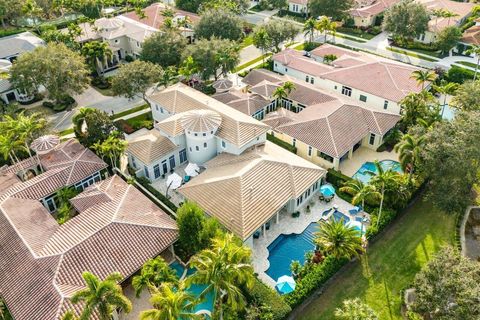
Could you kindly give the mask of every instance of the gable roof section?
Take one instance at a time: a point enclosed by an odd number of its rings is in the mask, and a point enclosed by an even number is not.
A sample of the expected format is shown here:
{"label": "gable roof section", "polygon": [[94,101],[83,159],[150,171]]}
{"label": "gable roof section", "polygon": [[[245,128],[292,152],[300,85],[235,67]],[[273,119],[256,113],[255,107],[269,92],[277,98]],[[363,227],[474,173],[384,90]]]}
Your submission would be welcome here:
{"label": "gable roof section", "polygon": [[8,36],[0,38],[0,59],[9,57],[19,55],[23,53],[33,51],[37,47],[46,45],[44,41],[30,32],[25,32],[17,34]]}
{"label": "gable roof section", "polygon": [[[140,136],[130,141],[127,147],[127,151],[133,155],[145,164],[149,164],[155,161],[176,150],[177,146],[167,138],[161,135],[156,129],[152,129],[146,134]],[[164,128],[158,123],[157,126],[160,128]]]}
{"label": "gable roof section", "polygon": [[[249,150],[238,156],[225,153],[219,155],[205,164],[208,169],[179,189],[182,194],[189,199],[198,203],[208,213],[217,218],[226,227],[244,240],[275,214],[284,205],[291,199],[295,199],[314,183],[323,177],[325,170],[267,141],[265,145]],[[217,197],[211,197],[214,193]]]}
{"label": "gable roof section", "polygon": [[[149,6],[143,9],[145,17],[139,17],[135,11],[133,11],[123,14],[122,16],[133,20],[137,22],[148,26],[156,29],[160,29],[162,27],[166,17],[162,14],[167,8],[164,4],[160,3],[154,3]],[[193,24],[199,21],[200,17],[196,14],[182,10],[174,9],[175,15],[176,17],[181,16],[187,16]]]}

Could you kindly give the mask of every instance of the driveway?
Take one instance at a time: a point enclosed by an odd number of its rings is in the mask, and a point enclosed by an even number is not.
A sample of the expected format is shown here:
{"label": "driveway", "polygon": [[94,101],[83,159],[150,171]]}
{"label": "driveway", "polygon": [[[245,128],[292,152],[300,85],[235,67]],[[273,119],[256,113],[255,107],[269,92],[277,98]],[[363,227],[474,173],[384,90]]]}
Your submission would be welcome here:
{"label": "driveway", "polygon": [[256,12],[250,11],[246,14],[240,17],[244,20],[249,23],[256,25],[260,24],[266,21],[276,14],[279,10],[264,10],[266,11]]}
{"label": "driveway", "polygon": [[49,121],[52,125],[53,130],[62,131],[72,127],[72,117],[79,108],[84,107],[92,107],[106,112],[109,114],[122,112],[145,103],[143,99],[139,98],[129,99],[121,97],[117,97],[105,96],[91,87],[88,87],[83,93],[74,97],[78,105],[77,107],[69,111],[61,112],[49,117]]}

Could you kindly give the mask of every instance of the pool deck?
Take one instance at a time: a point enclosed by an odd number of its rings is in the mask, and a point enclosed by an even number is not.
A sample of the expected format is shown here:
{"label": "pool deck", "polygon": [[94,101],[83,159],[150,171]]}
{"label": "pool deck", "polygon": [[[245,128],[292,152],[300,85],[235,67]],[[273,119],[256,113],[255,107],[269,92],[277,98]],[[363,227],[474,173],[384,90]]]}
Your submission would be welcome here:
{"label": "pool deck", "polygon": [[260,238],[253,240],[253,266],[256,273],[258,273],[260,279],[273,288],[276,280],[271,278],[265,273],[270,266],[268,259],[269,253],[267,248],[276,238],[282,234],[299,234],[303,232],[308,225],[321,219],[326,220],[333,214],[333,210],[325,217],[321,217],[326,210],[333,208],[334,204],[338,206],[338,210],[352,219],[354,217],[348,213],[354,206],[336,196],[333,200],[328,203],[319,201],[317,195],[314,196],[315,201],[311,208],[310,213],[306,213],[306,209],[302,207],[300,216],[295,218],[283,211],[280,215],[280,219],[278,224],[274,223],[271,224],[270,230],[267,230],[265,236],[261,234]]}
{"label": "pool deck", "polygon": [[359,147],[354,153],[352,159],[349,159],[342,162],[340,164],[339,170],[344,174],[350,177],[352,177],[362,165],[366,162],[372,162],[375,160],[383,161],[381,160],[391,160],[398,161],[398,154],[393,151],[389,152],[388,151],[378,152],[374,150],[364,147]]}

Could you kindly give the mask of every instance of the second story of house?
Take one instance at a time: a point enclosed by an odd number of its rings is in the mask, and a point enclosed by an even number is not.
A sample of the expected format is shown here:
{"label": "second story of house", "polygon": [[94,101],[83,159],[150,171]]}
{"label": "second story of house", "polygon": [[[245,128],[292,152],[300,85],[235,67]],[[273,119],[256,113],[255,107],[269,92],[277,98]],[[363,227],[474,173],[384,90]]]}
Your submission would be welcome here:
{"label": "second story of house", "polygon": [[366,106],[380,110],[384,110],[398,114],[400,110],[399,102],[408,94],[414,92],[420,92],[421,88],[412,77],[412,73],[420,68],[385,59],[361,52],[352,51],[328,44],[324,44],[306,55],[299,51],[291,49],[287,49],[273,56],[274,66],[274,71],[314,85],[322,89],[336,92],[353,99]]}

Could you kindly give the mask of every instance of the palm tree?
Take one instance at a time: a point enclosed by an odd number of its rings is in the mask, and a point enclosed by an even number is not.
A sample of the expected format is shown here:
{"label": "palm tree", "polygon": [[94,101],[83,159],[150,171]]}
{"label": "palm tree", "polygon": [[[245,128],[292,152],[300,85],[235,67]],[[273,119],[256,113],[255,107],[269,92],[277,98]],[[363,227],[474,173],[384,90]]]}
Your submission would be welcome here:
{"label": "palm tree", "polygon": [[480,46],[472,44],[469,49],[464,52],[469,55],[474,54],[474,55],[477,59],[473,81],[477,80],[476,79],[477,74],[479,65],[480,63]]}
{"label": "palm tree", "polygon": [[417,85],[421,85],[421,89],[423,90],[426,82],[431,82],[435,80],[436,76],[436,75],[433,71],[427,70],[416,70],[414,71],[413,71],[411,76],[410,78],[415,80],[417,81]]}
{"label": "palm tree", "polygon": [[445,80],[441,80],[441,81],[440,85],[433,85],[434,89],[438,92],[444,95],[444,98],[441,111],[441,117],[443,117],[443,112],[444,114],[445,107],[447,104],[446,100],[448,95],[454,95],[459,86],[459,84],[452,82],[446,82]]}
{"label": "palm tree", "polygon": [[234,310],[240,310],[245,306],[246,302],[245,298],[242,292],[242,288],[250,289],[253,285],[255,279],[250,261],[251,252],[249,248],[237,243],[233,235],[229,233],[212,239],[212,245],[210,249],[206,249],[192,257],[190,263],[191,267],[196,268],[197,272],[187,279],[187,284],[203,284],[208,285],[200,295],[202,299],[208,292],[213,292],[216,309],[222,318],[224,303]]}
{"label": "palm tree", "polygon": [[139,317],[140,320],[182,320],[201,319],[204,317],[194,313],[194,308],[198,302],[192,294],[185,290],[185,287],[182,281],[176,289],[169,283],[162,284],[158,289],[156,288],[152,289],[152,295],[149,301],[154,308],[148,310],[142,311]]}
{"label": "palm tree", "polygon": [[269,35],[267,31],[263,28],[264,27],[260,28],[254,32],[252,42],[253,40],[253,45],[261,50],[262,54],[262,65],[264,65],[265,61],[265,54],[271,47],[271,40]]}
{"label": "palm tree", "polygon": [[288,94],[283,86],[281,86],[276,88],[272,95],[276,100],[277,102],[277,107],[279,102],[280,104],[282,100],[288,96]]}
{"label": "palm tree", "polygon": [[356,179],[348,182],[345,186],[340,188],[340,192],[346,192],[353,195],[351,202],[354,205],[358,205],[361,201],[362,208],[365,208],[365,199],[380,199],[380,194],[373,185],[362,183],[360,180]]}
{"label": "palm tree", "polygon": [[11,133],[7,133],[7,134],[0,135],[0,152],[3,156],[6,161],[9,157],[12,164],[19,163],[20,163],[20,160],[15,152],[25,150],[25,148],[23,142],[16,139],[15,138]]}
{"label": "palm tree", "polygon": [[399,153],[399,157],[400,163],[404,172],[408,171],[410,180],[413,173],[415,164],[419,158],[420,153],[425,142],[425,137],[423,136],[417,138],[409,134],[404,134],[400,142],[395,145],[394,150]]}
{"label": "palm tree", "polygon": [[102,159],[106,157],[110,160],[112,168],[118,168],[118,162],[120,158],[124,153],[127,147],[127,142],[124,140],[119,138],[117,134],[112,133],[104,142],[98,143],[93,144],[92,148],[100,155]]}
{"label": "palm tree", "polygon": [[177,70],[175,66],[170,66],[163,70],[162,75],[158,82],[157,87],[160,86],[168,87],[169,85],[177,81],[178,75]]}
{"label": "palm tree", "polygon": [[15,120],[12,117],[8,116],[5,117],[6,121],[12,121],[16,126],[12,129],[17,132],[18,138],[25,144],[25,148],[29,154],[30,157],[33,157],[29,147],[30,144],[39,134],[46,126],[47,124],[46,120],[38,113],[34,113],[28,116],[25,115],[22,111]]}
{"label": "palm tree", "polygon": [[304,24],[303,29],[305,37],[309,37],[309,42],[312,43],[313,43],[314,39],[314,35],[316,30],[317,24],[317,23],[316,19],[312,18],[309,18]]}
{"label": "palm tree", "polygon": [[331,21],[331,19],[325,16],[321,16],[323,17],[320,17],[316,25],[316,29],[321,33],[324,33],[324,44],[327,40],[327,32],[331,31],[335,32],[337,26],[336,23]]}
{"label": "palm tree", "polygon": [[68,311],[63,315],[62,320],[79,320],[78,317],[76,317],[75,313],[72,311]]}
{"label": "palm tree", "polygon": [[185,78],[188,85],[192,85],[191,82],[193,75],[196,74],[199,70],[197,63],[194,60],[192,56],[188,56],[182,63],[179,69],[178,73]]}
{"label": "palm tree", "polygon": [[344,224],[343,218],[338,221],[331,219],[328,221],[319,223],[319,227],[317,232],[315,232],[314,243],[319,246],[320,250],[326,255],[330,255],[338,259],[343,258],[351,258],[357,255],[364,250],[362,244],[361,233],[353,227],[348,226]]}
{"label": "palm tree", "polygon": [[74,130],[77,136],[82,134],[83,133],[84,125],[86,125],[85,120],[87,115],[92,113],[95,112],[95,108],[87,108],[83,107],[79,109],[78,113],[77,113],[73,116],[72,121],[74,125]]}
{"label": "palm tree", "polygon": [[290,81],[285,81],[287,82],[284,82],[282,86],[285,91],[287,93],[287,97],[294,89],[295,91],[296,87],[294,83]]}
{"label": "palm tree", "polygon": [[442,17],[444,18],[448,18],[448,22],[447,23],[449,26],[451,18],[459,15],[448,10],[443,10]]}
{"label": "palm tree", "polygon": [[[113,53],[106,42],[102,41],[91,41],[84,44],[81,49],[82,54],[89,62],[93,70],[98,74],[103,74],[104,70],[104,64],[106,60],[111,58]],[[99,62],[102,62],[101,66]]]}
{"label": "palm tree", "polygon": [[157,258],[153,259],[149,259],[143,266],[139,275],[134,276],[132,280],[132,285],[135,290],[136,296],[139,297],[142,290],[148,287],[153,288],[160,287],[162,283],[167,283],[178,284],[178,278],[174,270],[169,267],[162,257],[158,256]]}
{"label": "palm tree", "polygon": [[378,215],[377,224],[377,228],[380,221],[386,191],[394,189],[398,184],[399,179],[400,175],[392,170],[393,169],[384,170],[379,161],[375,159],[374,164],[377,172],[371,172],[372,176],[370,183],[380,189],[380,195],[381,193],[380,201],[380,205]]}
{"label": "palm tree", "polygon": [[123,294],[121,286],[117,283],[123,279],[120,273],[116,272],[109,275],[102,282],[98,277],[87,271],[84,271],[82,276],[87,286],[86,288],[78,291],[71,297],[71,302],[75,304],[82,302],[85,306],[79,319],[84,320],[90,319],[93,314],[97,313],[100,320],[110,320],[114,311],[118,308],[121,308],[124,312],[129,313],[132,307],[131,302]]}
{"label": "palm tree", "polygon": [[364,303],[358,298],[353,299],[345,300],[344,299],[342,308],[336,308],[335,315],[336,319],[351,320],[377,320],[379,319],[374,310]]}

